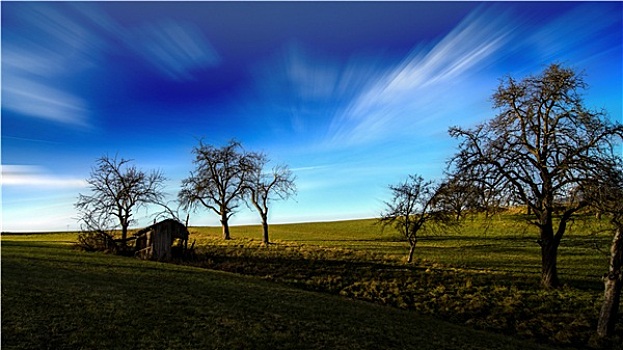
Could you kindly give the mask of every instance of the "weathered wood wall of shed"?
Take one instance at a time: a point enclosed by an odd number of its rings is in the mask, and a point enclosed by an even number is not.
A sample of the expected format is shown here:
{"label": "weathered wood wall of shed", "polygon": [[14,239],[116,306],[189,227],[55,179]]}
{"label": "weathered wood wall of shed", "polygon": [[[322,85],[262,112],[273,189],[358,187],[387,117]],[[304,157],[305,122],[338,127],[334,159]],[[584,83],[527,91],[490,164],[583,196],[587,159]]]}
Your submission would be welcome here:
{"label": "weathered wood wall of shed", "polygon": [[162,226],[155,227],[152,236],[152,242],[153,252],[152,259],[157,260],[170,260],[171,256],[172,234],[169,225],[164,225]]}
{"label": "weathered wood wall of shed", "polygon": [[137,238],[135,247],[136,251],[135,255],[141,259],[158,260],[170,260],[172,257],[172,245],[175,239],[181,239],[185,248],[188,240],[189,233],[186,227],[178,221],[170,219],[165,220],[154,224],[142,230],[137,233]]}

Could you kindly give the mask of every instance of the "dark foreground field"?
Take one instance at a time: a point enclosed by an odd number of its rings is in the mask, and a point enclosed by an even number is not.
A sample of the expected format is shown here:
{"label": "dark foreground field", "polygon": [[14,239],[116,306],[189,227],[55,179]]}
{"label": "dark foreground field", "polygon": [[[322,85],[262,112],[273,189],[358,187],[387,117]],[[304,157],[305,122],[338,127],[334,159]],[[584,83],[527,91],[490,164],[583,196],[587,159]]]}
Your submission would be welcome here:
{"label": "dark foreground field", "polygon": [[420,237],[414,265],[403,262],[408,248],[396,233],[382,230],[371,220],[279,225],[270,226],[275,244],[262,245],[260,226],[232,226],[233,241],[222,241],[218,227],[195,227],[190,230],[196,248],[193,259],[165,264],[71,249],[77,233],[2,235],[2,349],[109,349],[271,348],[388,349],[532,349],[538,345],[578,348],[622,349],[623,317],[619,318],[616,337],[598,344],[593,339],[603,288],[600,278],[607,269],[607,249],[611,237],[607,233],[607,220],[578,220],[570,226],[560,248],[559,269],[563,289],[544,291],[539,286],[539,251],[534,228],[526,224],[520,214],[505,213],[491,220],[469,219],[458,229],[439,235]]}
{"label": "dark foreground field", "polygon": [[68,235],[9,236],[2,238],[2,349],[355,349],[541,349],[545,347],[499,335],[477,331],[411,312],[294,288],[249,277],[186,266],[158,263],[96,253],[91,254],[73,250],[66,242]]}

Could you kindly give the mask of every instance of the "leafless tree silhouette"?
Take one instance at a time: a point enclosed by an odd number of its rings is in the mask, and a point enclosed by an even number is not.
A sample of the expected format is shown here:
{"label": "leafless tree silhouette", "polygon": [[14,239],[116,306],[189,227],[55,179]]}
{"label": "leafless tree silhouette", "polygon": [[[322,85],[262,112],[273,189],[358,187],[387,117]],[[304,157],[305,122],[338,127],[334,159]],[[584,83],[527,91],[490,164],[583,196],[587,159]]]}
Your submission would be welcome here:
{"label": "leafless tree silhouette", "polygon": [[448,211],[438,205],[437,196],[439,192],[439,186],[435,185],[432,181],[427,181],[419,175],[409,175],[405,181],[396,185],[390,185],[388,186],[392,193],[392,200],[385,202],[386,208],[381,214],[378,222],[382,227],[391,226],[395,229],[406,239],[409,244],[410,248],[408,255],[408,262],[412,262],[415,248],[418,241],[418,234],[427,229],[441,228],[456,222]]}
{"label": "leafless tree silhouette", "polygon": [[258,160],[263,155],[252,152],[246,152],[238,141],[232,140],[226,145],[219,148],[211,145],[207,145],[200,141],[199,145],[193,149],[195,169],[182,183],[182,188],[178,195],[179,200],[184,209],[195,209],[199,204],[219,215],[224,239],[230,239],[229,220],[242,200],[247,181],[257,170]]}
{"label": "leafless tree silhouette", "polygon": [[92,168],[90,176],[87,180],[91,191],[90,195],[79,194],[78,200],[75,206],[79,213],[79,218],[84,232],[97,233],[106,240],[106,234],[112,238],[112,229],[120,229],[122,237],[119,241],[121,248],[125,248],[129,225],[134,221],[133,217],[135,210],[142,206],[161,203],[164,197],[163,188],[166,179],[160,171],[154,171],[147,173],[130,164],[132,160],[114,157],[103,156],[96,160],[96,166]]}
{"label": "leafless tree silhouette", "polygon": [[265,172],[264,168],[267,162],[266,156],[257,158],[258,162],[255,173],[248,180],[246,187],[247,198],[258,212],[262,220],[263,236],[263,243],[269,244],[269,233],[268,220],[269,206],[271,201],[277,198],[285,200],[296,193],[295,178],[290,169],[284,165],[273,167],[270,172]]}
{"label": "leafless tree silhouette", "polygon": [[[458,152],[450,162],[456,174],[470,174],[475,182],[488,178],[501,180],[498,186],[508,192],[511,201],[528,206],[531,213],[530,222],[539,228],[539,244],[541,248],[542,273],[540,278],[544,287],[558,287],[557,258],[559,245],[571,217],[588,204],[573,192],[580,182],[592,175],[585,169],[603,167],[604,161],[612,156],[610,145],[614,137],[621,134],[623,126],[607,121],[603,112],[593,112],[584,107],[580,92],[586,85],[581,77],[572,69],[553,64],[544,70],[541,74],[518,81],[510,77],[502,81],[497,91],[493,96],[494,106],[501,111],[494,119],[470,129],[450,128],[450,135],[461,140]],[[554,216],[557,208],[562,215]]]}

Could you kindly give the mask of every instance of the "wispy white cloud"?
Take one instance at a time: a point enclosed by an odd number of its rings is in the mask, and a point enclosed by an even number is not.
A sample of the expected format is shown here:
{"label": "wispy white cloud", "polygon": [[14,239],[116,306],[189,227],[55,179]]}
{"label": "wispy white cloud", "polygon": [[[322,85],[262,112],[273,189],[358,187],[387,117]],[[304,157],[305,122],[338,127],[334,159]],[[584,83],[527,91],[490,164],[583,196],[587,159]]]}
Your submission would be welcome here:
{"label": "wispy white cloud", "polygon": [[82,99],[76,96],[34,79],[29,79],[15,76],[11,76],[7,83],[3,84],[3,107],[16,112],[35,117],[51,120],[58,122],[83,126],[88,126],[87,118],[89,111],[86,102]]}
{"label": "wispy white cloud", "polygon": [[174,80],[190,80],[194,78],[192,72],[193,70],[209,68],[218,65],[222,59],[202,33],[199,28],[190,23],[169,20],[145,26],[136,31],[136,35],[132,39],[136,52],[158,69],[165,75]]}
{"label": "wispy white cloud", "polygon": [[[285,86],[300,99],[306,102],[333,100],[340,100],[349,99],[363,91],[370,82],[370,73],[377,71],[381,63],[377,58],[359,56],[350,58],[343,62],[320,55],[313,55],[298,45],[290,45],[284,53],[282,64],[284,68],[282,79],[286,82]],[[280,74],[271,68],[269,74]]]}
{"label": "wispy white cloud", "polygon": [[330,168],[334,166],[332,165],[317,165],[313,166],[310,166],[300,167],[289,169],[292,171],[296,173],[299,172],[304,172],[313,171]]}
{"label": "wispy white cloud", "polygon": [[254,110],[259,104],[271,117],[268,121],[273,130],[286,130],[301,135],[317,128],[319,124],[341,112],[344,105],[355,98],[371,84],[371,80],[379,70],[382,63],[381,57],[361,56],[353,56],[342,61],[318,52],[311,52],[298,43],[290,43],[284,50],[277,53],[267,61],[256,66],[254,72],[255,84],[253,93],[260,98],[256,101],[252,101]]}
{"label": "wispy white cloud", "polygon": [[25,5],[17,15],[28,32],[13,31],[13,28],[3,29],[3,81],[2,85],[3,99],[3,107],[23,115],[55,121],[60,123],[88,126],[89,109],[86,101],[78,95],[67,90],[63,85],[65,80],[80,71],[94,66],[95,57],[101,48],[101,43],[98,37],[71,18],[63,14],[48,4]]}
{"label": "wispy white cloud", "polygon": [[186,81],[194,79],[193,70],[204,69],[216,66],[221,62],[222,58],[198,26],[192,23],[169,19],[154,23],[140,24],[135,27],[127,27],[122,25],[109,16],[96,5],[91,3],[80,3],[74,5],[75,9],[93,24],[97,28],[108,34],[112,38],[121,42],[129,49],[164,75],[173,80]]}
{"label": "wispy white cloud", "polygon": [[73,8],[76,12],[80,14],[91,23],[95,27],[114,38],[122,38],[127,35],[127,31],[119,23],[109,16],[100,8],[101,4],[96,2],[70,2],[66,4]]}
{"label": "wispy white cloud", "polygon": [[59,189],[62,188],[83,188],[87,186],[87,182],[85,180],[72,177],[60,176],[51,174],[41,167],[24,165],[2,165],[2,186],[18,186],[39,187]]}
{"label": "wispy white cloud", "polygon": [[512,21],[506,15],[488,10],[480,9],[470,15],[446,36],[430,49],[423,47],[416,47],[404,61],[392,69],[376,73],[375,78],[376,82],[363,92],[340,114],[335,117],[330,126],[327,140],[329,144],[339,144],[343,145],[364,143],[408,130],[431,121],[437,117],[440,109],[447,108],[451,98],[447,95],[449,89],[460,84],[465,76],[481,68],[510,41],[513,29]]}
{"label": "wispy white cloud", "polygon": [[25,4],[15,13],[22,25],[18,27],[3,28],[2,77],[3,108],[30,117],[40,118],[64,124],[86,127],[90,125],[91,111],[89,101],[80,91],[76,91],[66,84],[87,69],[97,68],[102,56],[107,53],[111,42],[122,42],[135,54],[154,66],[160,72],[171,79],[180,80],[193,80],[192,71],[214,66],[220,62],[220,57],[196,26],[171,20],[138,28],[125,28],[101,11],[97,6],[85,3],[68,5],[73,11],[61,11],[54,4],[39,3],[35,4]]}
{"label": "wispy white cloud", "polygon": [[[621,17],[615,5],[610,13],[602,7],[585,4],[552,18],[550,22],[536,21],[530,17],[517,18],[497,5],[484,5],[469,15],[441,40],[431,47],[416,47],[401,63],[392,69],[373,72],[375,82],[355,98],[342,112],[337,114],[329,127],[326,144],[333,147],[362,144],[394,137],[408,132],[413,136],[424,131],[434,133],[440,119],[446,119],[466,113],[468,107],[476,98],[485,101],[487,94],[477,98],[475,89],[483,87],[483,83],[470,78],[477,73],[482,77],[486,76],[483,72],[494,65],[498,60],[514,63],[506,66],[520,75],[543,68],[546,64],[557,61],[578,65],[593,60],[601,54],[611,49],[620,50],[611,46],[612,36],[620,36],[616,29]],[[477,93],[491,94],[497,83],[496,76],[491,76],[488,88]],[[507,74],[512,72],[505,71],[497,74]],[[479,112],[469,110],[473,115]]]}

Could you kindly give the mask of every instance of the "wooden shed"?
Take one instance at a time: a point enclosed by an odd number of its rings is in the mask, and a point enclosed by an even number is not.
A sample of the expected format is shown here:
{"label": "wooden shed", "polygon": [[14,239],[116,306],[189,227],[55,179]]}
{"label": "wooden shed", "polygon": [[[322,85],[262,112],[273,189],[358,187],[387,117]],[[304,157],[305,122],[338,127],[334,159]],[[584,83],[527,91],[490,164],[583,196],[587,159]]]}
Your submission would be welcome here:
{"label": "wooden shed", "polygon": [[162,221],[138,231],[135,235],[136,239],[135,248],[135,256],[147,260],[165,261],[172,259],[172,249],[177,239],[177,247],[183,252],[187,248],[189,233],[186,227],[178,221],[173,219],[166,219]]}

